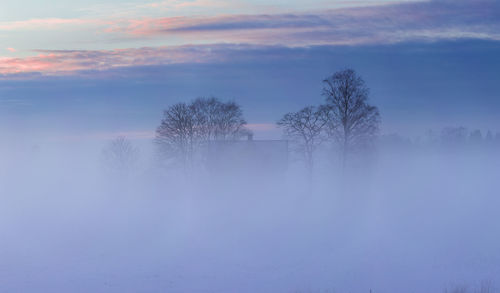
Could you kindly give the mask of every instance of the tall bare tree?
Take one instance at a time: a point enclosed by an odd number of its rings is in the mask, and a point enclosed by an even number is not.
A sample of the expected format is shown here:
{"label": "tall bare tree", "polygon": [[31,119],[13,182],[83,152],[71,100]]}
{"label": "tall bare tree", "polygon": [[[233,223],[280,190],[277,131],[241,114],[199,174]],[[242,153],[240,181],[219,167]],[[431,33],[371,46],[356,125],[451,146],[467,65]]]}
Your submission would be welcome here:
{"label": "tall bare tree", "polygon": [[175,160],[185,166],[192,166],[196,158],[200,151],[208,142],[218,140],[231,140],[238,139],[250,132],[245,128],[246,122],[243,117],[243,113],[239,105],[233,102],[222,102],[216,98],[212,97],[210,98],[199,98],[188,104],[184,103],[175,104],[164,111],[164,116],[159,127],[157,128],[155,141],[159,148],[161,154],[168,159]]}
{"label": "tall bare tree", "polygon": [[283,118],[278,121],[277,125],[282,128],[285,135],[292,143],[296,151],[303,156],[309,175],[311,175],[314,167],[314,154],[316,150],[327,138],[325,131],[327,127],[331,122],[329,114],[330,112],[327,106],[321,106],[317,108],[313,106],[308,106],[297,112],[286,113]]}
{"label": "tall bare tree", "polygon": [[364,81],[353,69],[347,69],[335,73],[323,81],[323,95],[326,99],[335,128],[330,128],[330,133],[337,141],[342,149],[343,157],[343,165],[345,166],[346,157],[350,151],[359,148],[370,145],[373,141],[379,129],[380,115],[377,107],[368,104],[368,100],[369,90]]}

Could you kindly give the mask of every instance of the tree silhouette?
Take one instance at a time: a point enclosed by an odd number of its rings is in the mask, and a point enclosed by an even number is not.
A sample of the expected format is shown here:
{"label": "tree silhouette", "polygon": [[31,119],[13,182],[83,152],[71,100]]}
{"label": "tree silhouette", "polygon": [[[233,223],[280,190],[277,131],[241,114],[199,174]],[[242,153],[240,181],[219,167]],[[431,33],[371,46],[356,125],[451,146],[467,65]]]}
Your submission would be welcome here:
{"label": "tree silhouette", "polygon": [[243,118],[243,114],[239,105],[231,101],[225,103],[220,101],[217,98],[212,97],[208,98],[198,98],[192,102],[190,106],[192,110],[199,131],[200,137],[202,141],[224,140],[231,140],[238,139],[248,133],[248,130],[245,128],[246,122]]}
{"label": "tree silhouette", "polygon": [[246,122],[243,117],[243,113],[239,105],[234,102],[222,102],[216,98],[212,97],[210,98],[198,98],[188,104],[184,103],[178,103],[171,106],[165,111],[160,126],[157,128],[155,141],[161,154],[168,160],[173,161],[187,167],[193,167],[195,162],[201,155],[201,151],[210,141],[223,140],[234,140],[246,135],[251,132],[245,128]]}
{"label": "tree silhouette", "polygon": [[169,160],[173,160],[177,163],[179,163],[184,166],[191,162],[193,157],[196,146],[195,144],[199,143],[199,131],[192,108],[185,103],[177,103],[164,111],[164,116],[159,127],[157,128],[155,141],[159,148],[160,154],[165,158]]}
{"label": "tree silhouette", "polygon": [[365,84],[364,80],[351,69],[347,69],[335,73],[323,81],[323,95],[326,99],[327,105],[329,108],[334,127],[330,127],[330,134],[339,144],[342,150],[343,158],[343,166],[345,166],[346,157],[350,151],[371,145],[379,129],[380,115],[377,107],[368,104],[368,98],[369,90]]}
{"label": "tree silhouette", "polygon": [[309,175],[312,174],[314,163],[314,153],[318,147],[325,141],[327,137],[325,131],[326,127],[331,121],[328,110],[326,106],[321,106],[318,108],[312,106],[308,106],[297,112],[286,113],[277,123],[278,126],[283,129],[284,134],[291,142],[296,152],[298,152],[304,159]]}
{"label": "tree silhouette", "polygon": [[119,173],[123,175],[128,175],[136,166],[138,161],[139,155],[139,150],[135,147],[132,144],[127,138],[123,136],[119,136],[111,141],[108,145],[104,148],[102,153],[104,162],[108,168],[115,172]]}

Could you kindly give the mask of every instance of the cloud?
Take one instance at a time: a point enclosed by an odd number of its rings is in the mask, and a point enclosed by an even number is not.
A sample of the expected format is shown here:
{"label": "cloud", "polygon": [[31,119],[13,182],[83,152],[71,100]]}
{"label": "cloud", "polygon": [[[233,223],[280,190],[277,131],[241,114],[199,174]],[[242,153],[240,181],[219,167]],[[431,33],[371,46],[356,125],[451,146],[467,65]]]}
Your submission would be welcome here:
{"label": "cloud", "polygon": [[6,48],[6,50],[12,53],[16,52],[17,50],[11,47],[7,47],[9,48]]}
{"label": "cloud", "polygon": [[193,46],[188,45],[184,46],[179,46],[148,48],[138,48],[107,50],[36,50],[40,55],[23,58],[0,58],[0,74],[5,76],[32,73],[41,73],[45,75],[65,75],[82,71],[99,71],[122,67],[135,66],[162,65],[184,63],[201,63],[221,61],[228,51],[246,48],[251,48],[251,46],[233,45],[215,45]]}
{"label": "cloud", "polygon": [[6,107],[10,108],[15,107],[31,107],[35,105],[33,103],[22,98],[3,98],[1,99],[0,100],[0,108],[4,108]]}
{"label": "cloud", "polygon": [[155,132],[150,130],[131,130],[127,131],[105,132],[98,132],[77,134],[65,135],[61,136],[57,136],[57,138],[69,141],[78,141],[99,140],[110,140],[115,139],[118,137],[125,137],[131,140],[150,140],[155,138]]}
{"label": "cloud", "polygon": [[[472,1],[464,0],[451,1],[441,0],[422,2],[409,2],[394,4],[336,9],[315,13],[236,15],[149,18],[133,19],[127,18],[102,20],[63,19],[57,18],[32,20],[20,22],[0,23],[0,29],[31,29],[37,27],[57,27],[69,25],[99,25],[100,33],[112,39],[127,38],[135,40],[135,44],[147,43],[148,40],[157,40],[155,46],[136,48],[105,50],[37,50],[38,56],[12,58],[6,57],[0,58],[0,74],[11,76],[41,73],[45,75],[68,74],[85,71],[102,71],[120,67],[192,63],[219,62],[230,59],[233,53],[243,49],[250,49],[276,47],[302,47],[346,45],[350,46],[392,44],[407,42],[467,39],[476,39],[500,41],[500,2],[485,0]],[[168,43],[175,38],[176,46],[157,46],[158,43]],[[183,4],[178,1],[170,1],[164,5]],[[91,40],[77,40],[81,43]]]}
{"label": "cloud", "polygon": [[106,23],[104,20],[89,19],[69,18],[42,18],[40,19],[33,19],[18,21],[4,22],[0,22],[0,31],[6,31],[29,30],[52,29],[59,29],[63,27],[72,26],[82,26],[92,24],[97,25]]}
{"label": "cloud", "polygon": [[129,34],[148,35],[176,33],[221,31],[235,31],[248,30],[271,29],[296,28],[316,28],[330,25],[332,23],[327,18],[319,15],[299,15],[288,14],[284,15],[245,15],[225,16],[206,18],[190,18],[180,17],[153,19],[147,19],[140,21],[135,21],[125,28],[115,28],[115,31],[122,31]]}
{"label": "cloud", "polygon": [[[242,62],[268,62],[298,57],[294,55],[289,55],[293,52],[302,52],[313,48],[302,48],[298,51],[294,51],[285,46],[266,46],[246,44],[209,44],[205,45],[191,45],[135,48],[108,50],[36,50],[38,55],[24,58],[6,57],[0,58],[0,79],[30,78],[44,76],[64,76],[76,74],[80,76],[98,76],[105,77],[108,73],[113,75],[120,74],[121,69],[156,66],[183,64],[216,64]],[[126,73],[129,77],[133,72],[127,70]]]}
{"label": "cloud", "polygon": [[[78,134],[60,135],[56,137],[64,140],[75,141],[102,140],[110,140],[115,139],[118,137],[125,137],[131,140],[150,140],[156,138],[156,132],[151,130],[126,130],[122,131],[110,131],[106,132],[104,131],[98,132],[82,133]],[[274,123],[251,123],[246,125],[249,129],[259,134],[264,134],[271,132],[276,132],[279,130]]]}
{"label": "cloud", "polygon": [[[78,34],[79,40],[74,40],[81,44],[96,43],[104,38],[111,42],[122,42],[154,44],[162,43],[171,45],[225,43],[243,43],[264,45],[300,46],[323,45],[341,45],[384,44],[420,40],[435,40],[465,38],[500,40],[500,2],[489,0],[436,0],[411,2],[405,1],[355,1],[356,5],[345,8],[329,9],[317,12],[301,13],[239,14],[226,14],[215,16],[207,16],[203,13],[198,16],[152,17],[134,17],[130,15],[123,17],[104,17],[88,19],[70,18],[54,18],[9,22],[0,22],[0,31],[30,30],[35,31],[46,29],[57,30],[60,41],[70,32],[77,29],[88,34]],[[190,1],[169,0],[142,4],[152,8],[185,6],[210,7],[220,2],[210,0],[196,0]],[[345,1],[336,1],[337,6],[341,4]]]}
{"label": "cloud", "polygon": [[157,9],[159,8],[166,9],[178,9],[183,8],[202,7],[206,7],[210,8],[230,5],[221,1],[205,0],[193,0],[189,1],[183,0],[167,0],[165,1],[153,2],[141,5],[138,7],[145,7]]}
{"label": "cloud", "polygon": [[429,40],[444,39],[469,38],[500,40],[500,4],[494,1],[464,1],[459,0],[403,3],[387,5],[334,9],[325,12],[310,14],[226,15],[211,17],[175,17],[128,20],[111,24],[107,31],[126,34],[137,38],[179,36],[191,41],[251,43],[265,45],[305,46],[310,45],[347,45],[392,43],[425,39]]}
{"label": "cloud", "polygon": [[[125,137],[131,140],[150,140],[156,138],[156,132],[153,130],[125,130],[121,131],[107,131],[93,132],[73,134],[63,135],[59,135],[55,137],[65,140],[74,141],[102,140],[110,140],[114,139],[118,137]],[[257,133],[262,135],[270,132],[274,132],[278,131],[277,126],[273,123],[249,123],[246,127]]]}

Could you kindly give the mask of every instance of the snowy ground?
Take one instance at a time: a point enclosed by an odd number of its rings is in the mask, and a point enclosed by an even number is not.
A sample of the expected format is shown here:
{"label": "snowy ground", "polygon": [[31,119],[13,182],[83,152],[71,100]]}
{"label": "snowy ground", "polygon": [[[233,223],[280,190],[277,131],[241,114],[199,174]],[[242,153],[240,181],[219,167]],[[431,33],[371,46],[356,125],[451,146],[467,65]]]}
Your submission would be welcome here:
{"label": "snowy ground", "polygon": [[348,172],[340,179],[330,180],[327,172],[319,171],[311,193],[297,174],[290,172],[287,180],[270,184],[247,180],[221,187],[203,181],[186,183],[180,180],[136,179],[111,182],[86,164],[60,160],[49,164],[44,161],[29,168],[11,165],[1,176],[0,234],[0,292],[326,292],[442,292],[446,288],[465,285],[472,289],[486,279],[500,287],[499,187],[500,161],[496,154],[457,155],[457,154],[382,155],[371,167]]}

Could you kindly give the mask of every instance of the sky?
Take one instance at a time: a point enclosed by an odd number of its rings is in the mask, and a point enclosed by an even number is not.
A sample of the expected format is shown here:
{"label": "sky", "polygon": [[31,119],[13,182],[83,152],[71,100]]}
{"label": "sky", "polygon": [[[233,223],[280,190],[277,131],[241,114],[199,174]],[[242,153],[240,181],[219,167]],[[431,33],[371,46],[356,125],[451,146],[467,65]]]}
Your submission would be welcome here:
{"label": "sky", "polygon": [[298,110],[306,105],[322,103],[321,80],[338,70],[352,66],[364,79],[371,90],[370,102],[379,107],[382,115],[382,132],[418,135],[430,128],[461,125],[482,130],[500,131],[498,85],[500,62],[500,2],[491,0],[375,1],[302,1],[263,1],[175,0],[157,1],[79,0],[17,1],[5,0],[0,11],[0,98],[0,129],[5,132],[49,134],[58,138],[105,138],[123,134],[133,138],[151,138],[165,108],[176,102],[213,95],[225,100],[235,100],[242,106],[246,117],[257,138],[276,138],[280,135],[273,125],[285,112]]}

